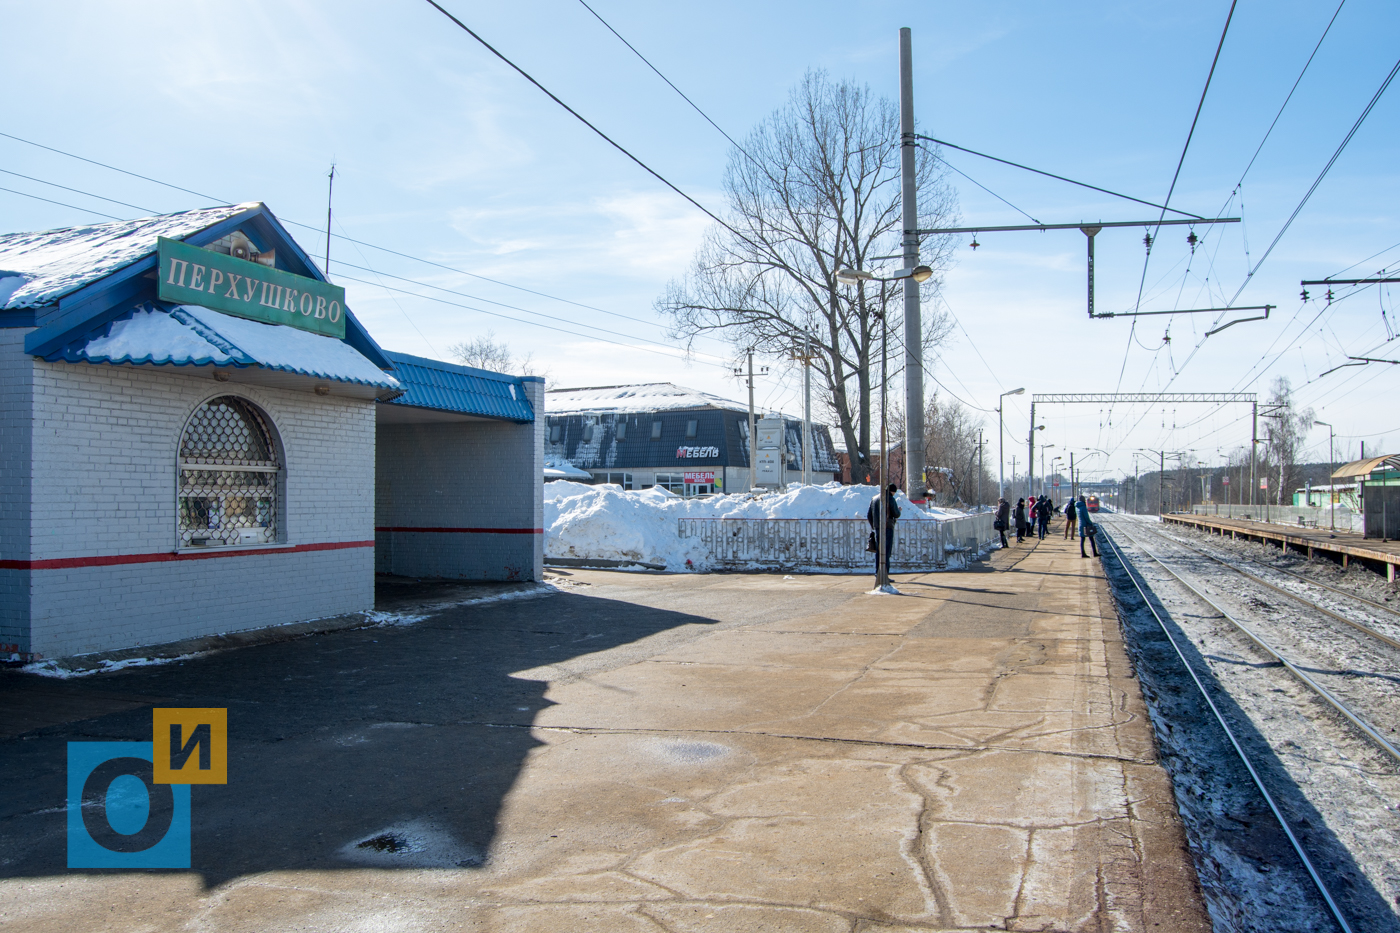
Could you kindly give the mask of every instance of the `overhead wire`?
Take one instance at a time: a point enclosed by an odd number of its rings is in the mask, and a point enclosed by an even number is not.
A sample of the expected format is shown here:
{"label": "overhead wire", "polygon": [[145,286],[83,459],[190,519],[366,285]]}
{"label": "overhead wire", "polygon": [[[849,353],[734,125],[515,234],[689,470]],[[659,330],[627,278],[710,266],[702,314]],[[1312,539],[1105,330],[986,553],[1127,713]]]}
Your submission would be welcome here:
{"label": "overhead wire", "polygon": [[933,155],[946,166],[998,200],[1015,210],[1037,225],[1041,222],[1008,200],[974,179],[953,165],[934,151]]}
{"label": "overhead wire", "polygon": [[21,191],[0,187],[1,191],[79,211],[114,220],[125,220],[123,218],[86,208],[73,205]]}
{"label": "overhead wire", "polygon": [[523,77],[562,108],[641,168],[713,220],[741,238],[748,239],[728,223],[644,162],[563,101],[527,72],[498,50],[463,22],[444,8],[434,0],[424,0],[436,9],[495,56]]}
{"label": "overhead wire", "polygon": [[704,119],[739,151],[757,165],[757,160],[750,154],[691,99],[634,46],[584,0],[578,1],[604,26],[683,99]]}
{"label": "overhead wire", "polygon": [[1119,193],[1105,188],[1081,182],[1059,175],[974,150],[921,134],[915,134],[916,139],[931,142],[983,158],[994,161],[1071,184],[1148,206],[1171,211],[1194,219],[1205,220],[1198,215],[1160,205],[1138,198]]}

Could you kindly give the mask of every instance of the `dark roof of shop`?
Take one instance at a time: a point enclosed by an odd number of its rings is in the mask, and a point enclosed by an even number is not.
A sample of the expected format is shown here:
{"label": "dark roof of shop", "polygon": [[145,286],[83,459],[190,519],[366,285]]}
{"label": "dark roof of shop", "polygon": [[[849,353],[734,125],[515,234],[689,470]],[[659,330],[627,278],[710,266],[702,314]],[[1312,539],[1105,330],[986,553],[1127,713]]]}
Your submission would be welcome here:
{"label": "dark roof of shop", "polygon": [[535,413],[524,391],[524,382],[541,381],[540,377],[513,376],[395,352],[386,352],[393,364],[393,372],[405,393],[385,404],[452,412],[524,423],[534,422]]}

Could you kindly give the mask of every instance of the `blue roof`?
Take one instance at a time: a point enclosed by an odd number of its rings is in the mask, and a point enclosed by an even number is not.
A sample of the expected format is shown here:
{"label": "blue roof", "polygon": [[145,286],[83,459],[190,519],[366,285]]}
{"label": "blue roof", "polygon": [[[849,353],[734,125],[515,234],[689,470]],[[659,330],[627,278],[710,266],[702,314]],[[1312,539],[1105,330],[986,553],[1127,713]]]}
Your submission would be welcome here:
{"label": "blue roof", "polygon": [[534,422],[535,413],[525,393],[524,383],[542,381],[539,377],[513,376],[400,353],[385,352],[394,366],[393,373],[404,393],[386,404],[451,412],[523,423]]}
{"label": "blue roof", "polygon": [[49,361],[155,365],[255,367],[386,389],[398,389],[400,384],[345,341],[296,329],[243,319],[199,306],[179,306],[158,302],[144,302],[108,323],[44,356]]}

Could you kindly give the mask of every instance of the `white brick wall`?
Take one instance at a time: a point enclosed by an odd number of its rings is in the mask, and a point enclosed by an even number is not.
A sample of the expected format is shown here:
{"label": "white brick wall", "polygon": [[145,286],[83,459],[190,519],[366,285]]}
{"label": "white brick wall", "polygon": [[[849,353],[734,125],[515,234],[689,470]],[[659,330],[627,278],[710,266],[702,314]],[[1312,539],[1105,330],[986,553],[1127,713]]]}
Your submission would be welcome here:
{"label": "white brick wall", "polygon": [[[240,395],[266,411],[281,440],[286,476],[281,520],[284,544],[294,546],[373,541],[374,403],[295,390],[217,383],[201,370],[41,362],[22,354],[23,330],[0,330],[0,430],[5,438],[22,435],[11,422],[30,421],[31,456],[0,454],[3,488],[28,501],[28,509],[0,499],[0,559],[37,560],[174,553],[176,538],[176,480],[178,445],[187,420],[201,402],[221,394]],[[372,553],[366,547],[92,567],[0,572],[0,599],[19,593],[20,611],[0,609],[0,643],[18,643],[23,650],[51,657],[171,641],[193,636],[251,629],[368,609],[373,605]],[[25,379],[32,379],[32,419],[9,402],[30,395]],[[27,463],[32,478],[24,489],[22,472]],[[19,516],[30,514],[26,530]]]}

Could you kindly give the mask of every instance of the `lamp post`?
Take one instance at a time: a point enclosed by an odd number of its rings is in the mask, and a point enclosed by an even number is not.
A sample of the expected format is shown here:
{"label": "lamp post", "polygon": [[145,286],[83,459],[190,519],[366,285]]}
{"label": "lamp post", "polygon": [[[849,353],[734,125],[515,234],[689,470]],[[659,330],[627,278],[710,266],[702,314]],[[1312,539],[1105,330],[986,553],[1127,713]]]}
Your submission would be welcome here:
{"label": "lamp post", "polygon": [[1062,457],[1057,455],[1051,459],[1050,464],[1050,469],[1055,471],[1056,467],[1055,465],[1057,462],[1061,462],[1065,459]]}
{"label": "lamp post", "polygon": [[1040,449],[1041,454],[1042,466],[1041,482],[1042,484],[1042,495],[1046,494],[1046,479],[1045,458],[1044,454],[1047,449],[1056,448],[1055,444],[1042,445]]}
{"label": "lamp post", "polygon": [[[1330,530],[1335,533],[1335,513],[1336,509],[1335,482],[1335,477],[1329,475],[1329,512],[1331,517],[1330,524]],[[1334,437],[1334,429],[1332,424],[1315,420],[1314,425],[1329,427],[1329,472],[1335,472],[1336,468],[1334,457],[1333,441]]]}
{"label": "lamp post", "polygon": [[[888,452],[886,423],[887,377],[887,320],[882,310],[877,316],[881,323],[881,405],[879,485],[876,501],[880,503],[878,511],[876,589],[882,589],[889,584],[888,573],[886,497]],[[920,284],[932,277],[932,270],[926,266],[920,265],[913,268],[900,270],[891,276],[881,277],[867,271],[840,267],[834,275],[839,283],[859,288],[867,281],[885,282],[908,279]],[[905,459],[908,464],[911,438],[907,437]],[[914,484],[911,477],[908,484],[912,492]],[[922,448],[923,440],[921,436],[917,441]],[[863,288],[860,295],[863,302]]]}
{"label": "lamp post", "polygon": [[1003,410],[1004,404],[1001,400],[1007,396],[1024,394],[1025,390],[1023,387],[1001,393],[999,397],[997,411],[999,418],[999,499],[1004,497],[1004,467],[1005,463],[1004,448],[1004,427]]}

